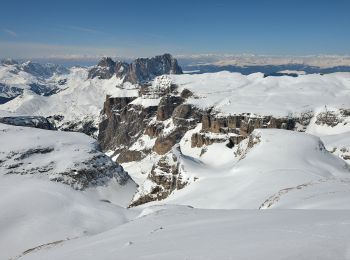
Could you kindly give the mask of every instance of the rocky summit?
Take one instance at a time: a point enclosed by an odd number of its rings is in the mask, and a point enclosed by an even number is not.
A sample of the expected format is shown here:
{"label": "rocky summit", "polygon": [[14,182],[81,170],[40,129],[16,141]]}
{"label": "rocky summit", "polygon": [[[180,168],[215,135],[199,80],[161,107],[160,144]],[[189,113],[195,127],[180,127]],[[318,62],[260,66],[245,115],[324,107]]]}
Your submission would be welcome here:
{"label": "rocky summit", "polygon": [[123,78],[123,82],[130,82],[134,84],[140,83],[144,83],[153,79],[157,76],[165,74],[182,74],[182,69],[178,64],[177,60],[173,58],[170,54],[165,54],[150,58],[139,58],[135,60],[129,64],[125,62],[115,62],[110,58],[106,57],[101,60],[96,67],[92,68],[89,72],[89,78],[93,78],[97,77],[103,79],[109,79],[114,75],[119,78]]}

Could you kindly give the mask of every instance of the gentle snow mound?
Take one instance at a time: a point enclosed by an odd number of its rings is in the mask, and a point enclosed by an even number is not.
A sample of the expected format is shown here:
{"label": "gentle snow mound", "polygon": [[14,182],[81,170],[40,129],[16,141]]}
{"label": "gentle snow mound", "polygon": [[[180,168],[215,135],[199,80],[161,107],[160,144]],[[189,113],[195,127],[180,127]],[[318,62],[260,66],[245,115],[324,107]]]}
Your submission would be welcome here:
{"label": "gentle snow mound", "polygon": [[[328,152],[319,138],[308,134],[276,129],[260,129],[254,131],[250,138],[242,142],[235,152],[238,157],[228,160],[226,155],[216,157],[216,164],[208,164],[204,161],[200,162],[192,156],[190,149],[180,149],[184,152],[181,161],[182,169],[186,175],[196,176],[198,180],[181,190],[175,192],[165,200],[165,203],[183,204],[201,208],[310,208],[327,209],[331,208],[344,209],[349,209],[350,201],[350,174],[348,165],[341,159]],[[219,146],[208,146],[206,153],[215,154],[210,149],[217,149],[216,154],[225,151],[232,152],[222,144],[221,151]]]}

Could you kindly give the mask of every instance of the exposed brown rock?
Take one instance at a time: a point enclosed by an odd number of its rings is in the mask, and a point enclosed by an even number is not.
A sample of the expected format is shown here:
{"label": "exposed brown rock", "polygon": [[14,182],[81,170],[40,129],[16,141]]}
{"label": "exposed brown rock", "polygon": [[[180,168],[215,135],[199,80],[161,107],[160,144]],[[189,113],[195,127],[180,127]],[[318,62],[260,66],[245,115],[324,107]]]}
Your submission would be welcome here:
{"label": "exposed brown rock", "polygon": [[216,116],[215,114],[205,113],[202,116],[202,131],[207,131],[215,133],[235,133],[244,136],[248,136],[254,129],[261,128],[280,128],[284,129],[293,130],[295,126],[296,120],[289,118],[276,118],[269,116],[257,117],[259,116],[253,117],[249,114],[236,115],[220,116]]}
{"label": "exposed brown rock", "polygon": [[139,161],[145,157],[145,156],[141,151],[131,150],[125,150],[118,156],[117,161],[119,163],[124,163],[134,161]]}
{"label": "exposed brown rock", "polygon": [[165,95],[167,96],[162,97],[162,99],[160,101],[157,112],[157,120],[162,121],[166,120],[170,118],[173,112],[176,107],[183,103],[184,99],[179,96]]}
{"label": "exposed brown rock", "polygon": [[182,98],[186,99],[192,96],[193,96],[193,94],[190,90],[186,89],[183,89],[183,90],[180,95],[181,95]]}
{"label": "exposed brown rock", "polygon": [[158,154],[163,155],[170,151],[175,144],[177,143],[177,139],[176,136],[172,135],[168,135],[170,136],[164,137],[161,136],[157,138],[153,150]]}
{"label": "exposed brown rock", "polygon": [[151,118],[155,116],[157,107],[145,107],[129,104],[135,98],[115,98],[111,99],[109,98],[105,103],[104,107],[105,117],[101,122],[99,126],[99,132],[98,139],[103,150],[114,150],[118,148],[126,149],[142,135]]}
{"label": "exposed brown rock", "polygon": [[180,141],[183,136],[189,129],[186,127],[180,127],[182,126],[175,128],[171,133],[166,136],[160,136],[156,139],[155,144],[153,150],[157,153],[161,155],[163,155],[170,151],[174,145]]}
{"label": "exposed brown rock", "polygon": [[113,111],[120,110],[124,108],[126,108],[127,105],[135,99],[138,97],[111,97],[107,95],[104,104],[102,113],[106,115],[108,117],[110,117]]}
{"label": "exposed brown rock", "polygon": [[191,118],[193,110],[193,106],[189,104],[181,104],[183,105],[178,105],[174,110],[172,114],[172,118],[175,119],[173,118],[187,119]]}
{"label": "exposed brown rock", "polygon": [[226,145],[230,148],[231,148],[235,146],[245,139],[247,137],[240,135],[236,135],[234,136],[230,136],[229,139],[229,143]]}
{"label": "exposed brown rock", "polygon": [[151,124],[147,126],[146,125],[145,134],[147,135],[151,137],[151,138],[156,137],[158,137],[160,134],[164,127],[165,126],[161,123],[153,123],[155,124]]}
{"label": "exposed brown rock", "polygon": [[317,115],[315,123],[319,125],[327,125],[333,127],[334,127],[340,123],[344,122],[343,121],[343,120],[340,116],[339,117],[335,111],[331,111],[327,110],[324,112],[322,112]]}
{"label": "exposed brown rock", "polygon": [[206,135],[206,133],[194,133],[191,138],[191,147],[201,147],[204,145],[210,145],[214,143],[220,143],[225,142],[229,139],[225,136],[216,136],[218,137]]}

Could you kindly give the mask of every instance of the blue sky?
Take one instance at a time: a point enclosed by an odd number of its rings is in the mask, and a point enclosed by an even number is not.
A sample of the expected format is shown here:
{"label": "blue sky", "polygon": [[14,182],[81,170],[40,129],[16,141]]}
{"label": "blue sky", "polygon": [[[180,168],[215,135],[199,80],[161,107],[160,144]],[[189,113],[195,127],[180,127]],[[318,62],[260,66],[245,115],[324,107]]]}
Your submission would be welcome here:
{"label": "blue sky", "polygon": [[176,0],[168,1],[149,0],[139,1],[102,1],[64,1],[38,1],[32,0],[24,1],[13,0],[1,2],[0,31],[0,57],[40,57],[53,56],[62,57],[90,55],[131,56],[148,56],[165,52],[176,54],[225,53],[236,54],[245,53],[277,55],[350,54],[350,0],[344,0],[285,0],[207,1]]}

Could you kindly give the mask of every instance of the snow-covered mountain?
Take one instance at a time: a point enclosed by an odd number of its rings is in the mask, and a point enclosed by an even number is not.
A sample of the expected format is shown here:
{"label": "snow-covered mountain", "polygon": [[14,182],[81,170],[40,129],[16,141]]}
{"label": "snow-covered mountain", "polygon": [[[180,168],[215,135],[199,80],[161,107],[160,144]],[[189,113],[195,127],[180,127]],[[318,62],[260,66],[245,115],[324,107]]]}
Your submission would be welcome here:
{"label": "snow-covered mountain", "polygon": [[64,82],[59,92],[53,95],[47,96],[39,95],[33,92],[25,92],[14,99],[0,106],[0,109],[13,112],[22,115],[36,115],[40,116],[51,117],[60,128],[72,130],[78,130],[95,133],[98,122],[98,117],[106,95],[118,94],[119,89],[115,87],[119,84],[120,80],[115,77],[108,80],[92,79],[88,79],[88,68],[71,68],[70,73],[60,77]]}
{"label": "snow-covered mountain", "polygon": [[[16,97],[0,106],[0,195],[0,208],[6,210],[0,216],[0,257],[7,259],[142,259],[231,259],[348,259],[348,222],[350,193],[350,73],[314,74],[294,73],[290,76],[270,76],[259,73],[245,75],[224,71],[216,73],[183,74],[175,59],[167,55],[149,59],[137,59],[130,64],[103,58],[97,66],[89,68],[77,68],[38,75],[35,65],[30,73],[14,62],[8,61],[3,64],[2,84],[29,86],[29,82],[39,81],[58,86],[50,95],[35,92],[27,87]],[[59,130],[83,132],[95,138],[80,133],[64,132]],[[16,241],[19,233],[24,241]],[[5,241],[11,241],[11,246],[5,246]],[[18,75],[11,70],[18,67]]]}
{"label": "snow-covered mountain", "polygon": [[64,82],[64,78],[61,77],[69,72],[67,69],[61,66],[53,64],[44,64],[28,61],[23,63],[19,63],[13,60],[2,60],[0,63],[0,104],[8,101],[22,94],[26,91],[32,92],[38,95],[47,96],[52,94],[60,90],[61,86]]}

